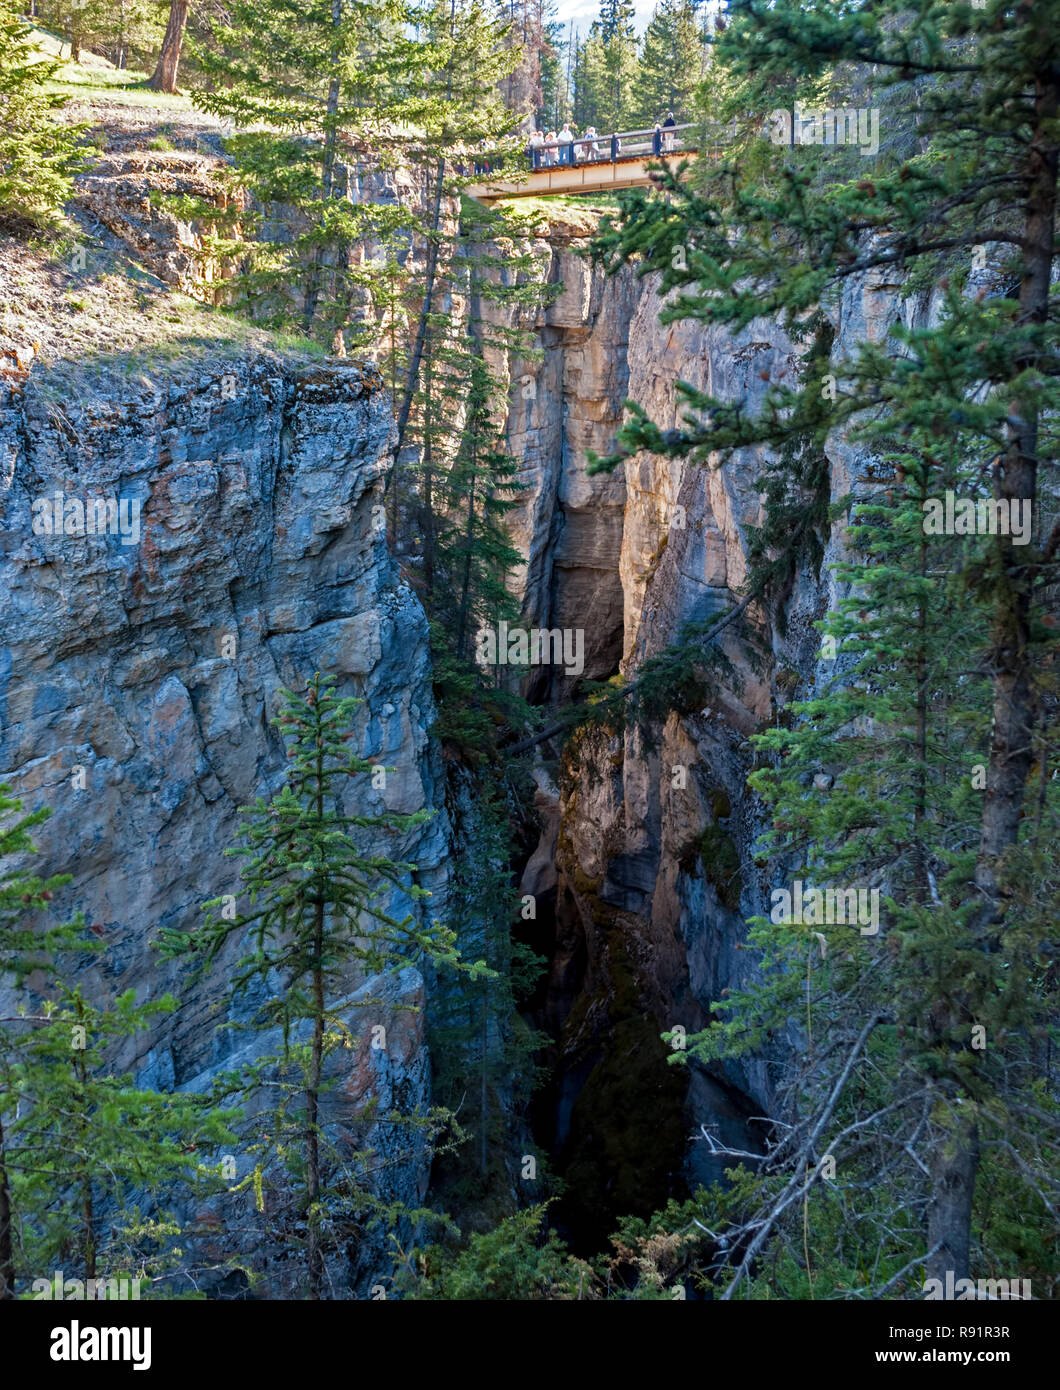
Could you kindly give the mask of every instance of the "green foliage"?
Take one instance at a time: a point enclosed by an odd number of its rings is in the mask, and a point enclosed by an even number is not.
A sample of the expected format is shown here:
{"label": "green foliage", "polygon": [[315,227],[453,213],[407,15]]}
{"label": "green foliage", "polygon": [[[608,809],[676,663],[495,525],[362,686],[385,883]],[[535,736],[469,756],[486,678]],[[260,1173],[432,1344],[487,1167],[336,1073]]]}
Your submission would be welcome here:
{"label": "green foliage", "polygon": [[630,99],[632,126],[639,128],[651,128],[672,112],[678,125],[694,120],[693,96],[703,73],[705,50],[693,0],[661,0],[645,31]]}
{"label": "green foliage", "polygon": [[[193,49],[209,85],[193,95],[198,105],[238,127],[228,146],[237,166],[233,183],[252,199],[212,215],[218,235],[207,251],[227,257],[242,253],[247,263],[230,287],[242,306],[274,327],[297,322],[329,345],[336,330],[371,336],[379,327],[371,292],[380,281],[379,311],[393,310],[399,297],[395,268],[407,259],[409,240],[437,237],[441,178],[450,196],[474,175],[450,163],[455,143],[501,149],[515,124],[493,89],[518,60],[480,0],[418,5],[399,0],[315,0],[307,6],[291,0],[239,0]],[[350,182],[368,150],[381,170],[402,162],[430,181],[423,209],[350,198]],[[402,294],[414,298],[410,265],[401,276]],[[231,234],[238,225],[241,239],[252,231],[257,239],[249,249]],[[361,245],[379,249],[370,258],[351,254]]]}
{"label": "green foliage", "polygon": [[[343,1014],[379,1003],[376,994],[335,1000],[365,978],[391,974],[411,963],[460,970],[476,981],[486,974],[486,965],[461,962],[452,929],[424,919],[420,905],[430,895],[411,881],[416,866],[358,846],[356,838],[405,832],[426,820],[429,813],[368,815],[347,808],[348,780],[371,773],[373,764],[351,752],[349,719],[359,701],[334,694],[335,679],[317,673],[300,694],[282,691],[283,706],[273,723],[284,734],[288,755],[286,784],[275,796],[245,809],[240,843],[226,852],[245,860],[241,875],[249,902],[244,911],[233,911],[223,896],[206,904],[207,921],[195,934],[164,933],[164,952],[198,959],[200,971],[227,959],[231,1001],[253,1000],[249,1027],[282,1029],[283,1050],[262,1056],[224,1083],[228,1092],[254,1098],[251,1149],[257,1163],[243,1185],[253,1183],[264,1206],[266,1183],[282,1203],[292,1191],[297,1209],[287,1232],[307,1253],[309,1297],[323,1296],[326,1251],[353,1246],[366,1214],[378,1217],[384,1205],[367,1179],[378,1158],[353,1138],[378,1125],[391,1151],[404,1142],[400,1161],[421,1160],[447,1122],[439,1112],[378,1114],[372,1097],[336,1139],[320,1121],[321,1097],[334,1086],[325,1071],[329,1056],[360,1043]],[[412,908],[399,918],[384,905],[389,896],[405,897]],[[231,964],[225,948],[239,941],[245,953]],[[411,1136],[402,1141],[394,1136],[403,1128]]]}
{"label": "green foliage", "polygon": [[22,816],[21,805],[4,786],[0,790],[0,862],[6,866],[0,885],[0,976],[13,986],[14,1012],[0,1024],[0,1291],[44,1276],[73,1259],[85,1279],[131,1272],[142,1278],[167,1272],[180,1255],[172,1245],[180,1230],[162,1211],[142,1218],[138,1203],[156,1205],[182,1191],[206,1192],[215,1180],[196,1152],[228,1140],[231,1114],[212,1107],[202,1096],[159,1094],[113,1068],[120,1044],[149,1029],[176,1006],[171,996],[140,1004],[129,990],[103,1008],[91,1003],[80,988],[63,982],[74,960],[102,949],[78,916],[62,926],[43,919],[57,891],[71,882],[68,874],[39,879],[22,866],[35,849],[29,832],[50,816],[48,807]]}
{"label": "green foliage", "polygon": [[[1056,40],[1046,18],[1000,5],[856,3],[849,6],[733,0],[709,86],[723,101],[706,115],[733,119],[728,146],[701,160],[689,179],[662,178],[664,198],[631,191],[597,243],[603,262],[660,274],[665,321],[694,320],[736,336],[763,318],[784,329],[799,358],[798,376],[723,400],[679,383],[677,430],[663,431],[635,407],[606,469],[640,449],[711,466],[752,445],[767,452],[761,527],[753,533],[747,593],[761,602],[779,633],[797,574],[819,568],[835,521],[846,521],[846,558],[835,567],[835,608],[820,625],[837,657],[805,700],[779,682],[775,724],[753,740],[759,769],[749,779],[773,815],[759,853],[770,884],[874,886],[883,899],[879,935],[841,924],[755,919],[749,943],[760,955],[759,982],[723,992],[713,1025],[673,1060],[719,1065],[750,1053],[773,1057],[785,1123],[736,1220],[743,1243],[734,1293],[755,1278],[750,1255],[772,1259],[771,1286],[786,1297],[900,1296],[923,1280],[923,1263],[991,1259],[1013,1247],[1005,1216],[1012,1185],[1027,1182],[1026,1205],[1041,1220],[1060,1179],[1042,1144],[1056,1119],[1030,1099],[1056,1019],[1056,979],[1048,964],[1058,809],[1052,783],[1055,634],[1044,596],[1055,579],[1055,540],[1046,555],[1041,529],[1025,547],[1006,533],[936,537],[924,524],[929,502],[951,491],[973,503],[1050,506],[1058,387],[1052,370],[1057,318],[1049,289],[1052,246],[1036,239],[1043,205],[1054,215],[1057,177],[1026,154],[1031,145],[1058,149],[1054,107],[1027,94],[1055,87]],[[883,107],[896,136],[871,167],[847,149],[774,146],[761,137],[763,114],[799,102],[840,107],[864,100]],[[912,273],[934,289],[938,311],[925,328],[898,321],[835,355],[832,323],[881,276],[904,280]],[[959,1164],[978,1183],[971,1224],[939,1215]],[[851,496],[831,498],[829,457],[840,438],[852,453]],[[823,1153],[839,1164],[835,1180],[817,1175]],[[869,72],[888,100],[865,90]]]}
{"label": "green foliage", "polygon": [[165,26],[162,6],[155,0],[124,0],[116,5],[107,0],[36,0],[34,16],[39,24],[60,36],[68,46],[71,62],[78,63],[85,49],[104,56],[118,68],[153,65]]}
{"label": "green foliage", "polygon": [[552,1300],[565,1301],[587,1297],[594,1280],[590,1267],[570,1256],[553,1231],[542,1237],[545,1208],[538,1205],[503,1219],[490,1233],[472,1233],[465,1247],[454,1252],[438,1245],[409,1253],[395,1274],[394,1286],[403,1298],[422,1301],[479,1300]]}
{"label": "green foliage", "polygon": [[529,1027],[519,1014],[518,1005],[531,993],[545,962],[514,936],[520,903],[513,877],[512,815],[502,781],[485,769],[475,777],[454,777],[454,789],[469,805],[454,820],[458,832],[450,888],[452,906],[446,919],[462,954],[483,960],[490,969],[477,980],[457,975],[438,979],[432,991],[429,1031],[437,1100],[452,1110],[462,1106],[471,1143],[434,1182],[446,1198],[474,1196],[477,1207],[492,1189],[507,1201],[511,1186],[510,1159],[536,1076],[534,1056],[549,1040]]}
{"label": "green foliage", "polygon": [[44,228],[56,224],[71,193],[72,177],[84,163],[78,148],[85,126],[60,124],[51,114],[66,98],[47,93],[44,87],[59,65],[41,60],[23,19],[9,0],[0,3],[0,222],[13,231]]}
{"label": "green foliage", "polygon": [[580,130],[592,125],[601,133],[618,131],[629,128],[629,117],[634,108],[634,88],[637,72],[637,41],[632,22],[635,7],[627,0],[601,0],[599,19],[593,23],[588,37],[577,53],[573,76],[573,116]]}

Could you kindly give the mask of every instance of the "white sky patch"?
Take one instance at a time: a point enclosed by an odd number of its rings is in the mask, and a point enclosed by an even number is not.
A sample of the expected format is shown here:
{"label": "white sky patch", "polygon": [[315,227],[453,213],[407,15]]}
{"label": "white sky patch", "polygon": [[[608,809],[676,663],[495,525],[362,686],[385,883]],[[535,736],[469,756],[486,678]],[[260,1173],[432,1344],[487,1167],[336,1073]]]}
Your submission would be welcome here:
{"label": "white sky patch", "polygon": [[[567,27],[572,20],[575,28],[586,33],[594,19],[598,17],[599,9],[598,0],[558,0],[556,19]],[[658,0],[636,0],[636,25],[638,32],[642,31],[650,19]]]}
{"label": "white sky patch", "polygon": [[[587,33],[594,19],[598,18],[599,10],[598,0],[558,0],[556,19],[567,29],[573,20],[574,28],[583,35]],[[638,33],[642,33],[656,8],[657,0],[635,0],[635,25]],[[711,8],[719,8],[716,2]]]}

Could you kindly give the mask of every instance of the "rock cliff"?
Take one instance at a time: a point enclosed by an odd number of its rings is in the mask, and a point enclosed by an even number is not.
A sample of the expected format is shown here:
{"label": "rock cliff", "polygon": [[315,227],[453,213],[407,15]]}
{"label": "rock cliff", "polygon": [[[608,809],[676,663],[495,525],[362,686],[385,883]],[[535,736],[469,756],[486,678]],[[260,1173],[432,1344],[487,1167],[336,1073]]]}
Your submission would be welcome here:
{"label": "rock cliff", "polygon": [[[543,838],[528,860],[522,887],[545,903],[539,946],[552,960],[548,988],[538,1002],[538,1019],[555,1037],[551,1086],[539,1109],[538,1126],[571,1190],[560,1216],[588,1247],[599,1246],[622,1211],[650,1211],[679,1189],[675,1172],[692,1184],[719,1178],[723,1164],[710,1156],[698,1126],[740,1149],[759,1149],[763,1132],[754,1118],[776,1113],[766,1068],[761,1062],[712,1070],[669,1067],[659,1033],[679,1026],[691,1033],[711,1020],[711,1004],[755,969],[743,922],[768,904],[768,888],[751,846],[761,828],[761,809],[745,784],[752,765],[745,737],[818,679],[820,637],[813,624],[835,600],[828,566],[843,542],[837,525],[820,574],[800,569],[789,598],[787,633],[763,632],[771,656],[763,670],[730,629],[719,644],[728,662],[701,710],[671,715],[661,724],[584,734],[570,740],[558,770],[542,756],[536,775]],[[564,288],[537,326],[541,360],[526,364],[507,430],[528,488],[516,532],[527,561],[520,583],[526,626],[584,628],[588,677],[633,677],[641,664],[676,639],[684,623],[709,621],[731,607],[747,574],[748,527],[761,523],[758,477],[766,459],[751,449],[715,468],[649,456],[633,457],[612,474],[588,475],[587,452],[609,453],[626,397],[638,402],[663,429],[679,425],[673,385],[680,380],[725,400],[755,400],[797,368],[796,350],[774,324],[757,321],[737,336],[697,323],[660,324],[658,283],[627,267],[610,279],[585,258],[587,228],[559,216],[547,243],[550,273]],[[836,355],[857,337],[882,336],[895,314],[924,317],[930,305],[899,299],[896,285],[855,284],[834,314]],[[842,438],[830,442],[833,500],[861,487],[857,458]],[[576,688],[571,676],[554,669],[531,678],[529,690],[558,703]]]}
{"label": "rock cliff", "polygon": [[[239,891],[237,865],[222,853],[237,835],[238,808],[277,789],[283,777],[284,746],[270,723],[281,691],[318,669],[339,676],[342,692],[359,697],[354,747],[388,769],[385,789],[350,792],[349,809],[406,812],[439,806],[439,765],[427,733],[433,717],[427,622],[385,549],[380,499],[394,433],[390,406],[373,369],[291,361],[257,350],[236,359],[184,358],[184,368],[94,371],[58,365],[0,390],[0,592],[3,596],[0,686],[0,775],[31,808],[47,803],[55,814],[37,833],[40,873],[73,872],[61,906],[80,910],[107,950],[82,972],[87,991],[102,1000],[132,987],[142,999],[177,985],[176,967],[161,965],[150,945],[159,927],[191,928],[208,898]],[[199,1089],[245,1045],[245,1036],[222,1028],[226,961],[202,983],[181,992],[186,1004],[170,1024],[130,1041],[118,1063],[156,1084]],[[425,1105],[430,1081],[420,1012],[395,1012],[385,1055],[363,1046],[349,1054],[334,1104],[349,1114],[370,1094]],[[401,837],[387,838],[385,852],[420,864],[419,886],[440,892],[425,910],[396,893],[396,912],[434,910],[444,892],[447,836],[444,812]],[[75,502],[118,499],[126,534],[77,534]],[[390,990],[392,1010],[422,1003],[423,982],[409,969]],[[409,1200],[422,1196],[427,1174],[421,1159],[400,1166],[395,1187]],[[60,492],[58,535],[33,525]],[[366,1249],[352,1279],[370,1278],[374,1249]],[[350,1016],[358,1030],[388,1014],[376,1006],[371,1018]]]}

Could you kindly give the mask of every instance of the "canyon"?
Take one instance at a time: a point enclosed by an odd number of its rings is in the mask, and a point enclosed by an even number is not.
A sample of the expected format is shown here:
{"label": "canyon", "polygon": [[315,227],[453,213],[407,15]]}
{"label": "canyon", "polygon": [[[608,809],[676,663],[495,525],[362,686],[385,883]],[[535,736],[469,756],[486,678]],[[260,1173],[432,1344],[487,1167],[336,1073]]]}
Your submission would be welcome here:
{"label": "canyon", "polygon": [[[321,669],[357,698],[356,751],[388,769],[383,789],[364,789],[360,810],[434,813],[384,852],[416,863],[427,904],[396,891],[391,909],[444,916],[454,835],[434,721],[428,626],[402,565],[386,548],[382,496],[395,438],[392,404],[374,367],[334,358],[314,363],[263,348],[121,370],[104,356],[90,366],[44,362],[0,385],[0,589],[5,596],[0,703],[0,774],[29,809],[48,804],[54,814],[38,831],[38,873],[72,872],[63,910],[79,910],[108,944],[104,965],[84,964],[85,987],[102,1000],[131,988],[142,998],[180,987],[175,965],[160,965],[150,943],[160,925],[188,929],[207,900],[233,891],[234,868],[223,852],[238,832],[239,808],[281,786],[284,745],[271,725],[280,690]],[[614,731],[599,727],[538,748],[531,757],[539,835],[526,841],[512,898],[532,894],[538,911],[524,939],[549,962],[526,1015],[550,1036],[546,1081],[531,1110],[534,1136],[568,1186],[554,1221],[578,1250],[600,1249],[621,1214],[646,1215],[689,1188],[719,1180],[723,1166],[700,1126],[720,1143],[759,1152],[776,1102],[765,1059],[726,1068],[673,1067],[660,1033],[703,1028],[717,999],[755,972],[744,921],[768,910],[770,885],[754,855],[763,813],[745,784],[751,764],[746,738],[829,672],[814,623],[838,597],[828,565],[843,548],[837,524],[819,572],[800,567],[789,595],[785,632],[764,632],[769,661],[755,661],[731,628],[718,643],[727,663],[702,709]],[[525,488],[509,529],[523,560],[512,580],[525,628],[582,632],[585,670],[541,667],[525,685],[529,698],[550,706],[582,697],[578,680],[628,680],[691,623],[723,615],[742,591],[765,457],[752,449],[717,468],[638,455],[610,473],[589,473],[589,452],[608,453],[629,397],[665,429],[676,425],[673,383],[682,379],[723,399],[755,399],[798,367],[798,349],[766,321],[734,337],[696,323],[661,324],[658,284],[627,267],[610,278],[586,256],[594,216],[558,208],[533,249],[543,277],[561,290],[530,325],[539,353],[500,365],[511,383],[506,436]],[[327,1121],[338,1129],[368,1095],[426,1105],[430,1092],[425,980],[412,968],[386,983],[349,979],[349,1005],[362,1039],[345,1062]],[[175,1023],[129,1041],[119,1064],[149,1084],[201,1090],[240,1054],[221,1004],[225,972],[188,990]],[[136,499],[143,540],[131,548],[108,536],[35,534],[32,500],[57,493]],[[193,230],[145,213],[152,235],[128,232],[127,160],[98,185],[99,216],[174,284],[186,284]],[[854,283],[834,311],[835,355],[857,338],[880,338],[895,317],[922,322],[933,306],[884,282]],[[839,437],[829,445],[833,500],[871,485],[855,452]],[[388,1180],[390,1193],[415,1205],[430,1181],[423,1157],[398,1155]],[[333,1278],[364,1294],[386,1265],[383,1235]],[[223,1255],[228,1205],[196,1213],[205,1259]],[[385,1022],[389,1046],[371,1050],[365,1023]],[[283,1269],[271,1270],[267,1288],[283,1293]],[[795,1036],[775,1040],[776,1056],[799,1043]],[[184,160],[173,176],[199,177]]]}

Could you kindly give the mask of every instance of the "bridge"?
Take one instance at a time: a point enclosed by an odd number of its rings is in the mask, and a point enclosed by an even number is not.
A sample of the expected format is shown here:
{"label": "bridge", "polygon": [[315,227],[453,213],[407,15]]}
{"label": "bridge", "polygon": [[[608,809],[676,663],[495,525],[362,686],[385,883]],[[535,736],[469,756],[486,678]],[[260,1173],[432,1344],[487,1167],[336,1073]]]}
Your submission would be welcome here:
{"label": "bridge", "polygon": [[572,142],[545,142],[528,147],[526,162],[529,172],[525,176],[501,168],[494,174],[488,169],[475,171],[483,174],[483,181],[465,188],[466,195],[488,205],[500,199],[608,192],[650,184],[649,164],[671,154],[696,152],[701,128],[694,123],[662,129],[658,128],[575,138]]}

